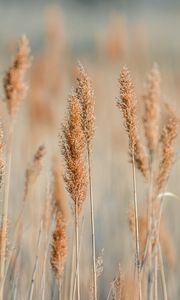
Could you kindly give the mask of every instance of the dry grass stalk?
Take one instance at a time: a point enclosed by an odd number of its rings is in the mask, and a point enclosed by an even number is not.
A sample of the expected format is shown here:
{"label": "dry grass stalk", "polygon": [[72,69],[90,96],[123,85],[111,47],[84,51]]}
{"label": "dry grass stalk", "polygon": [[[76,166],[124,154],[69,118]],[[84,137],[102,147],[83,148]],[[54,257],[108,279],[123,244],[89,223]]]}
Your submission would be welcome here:
{"label": "dry grass stalk", "polygon": [[163,129],[160,140],[161,144],[162,152],[162,157],[159,168],[158,175],[156,179],[156,184],[157,188],[156,192],[158,194],[162,189],[163,188],[167,178],[170,167],[171,166],[174,153],[173,144],[175,138],[177,133],[177,119],[175,115],[171,115],[168,120],[167,123]]}
{"label": "dry grass stalk", "polygon": [[119,80],[120,88],[120,96],[117,100],[117,106],[122,112],[124,118],[125,126],[129,138],[129,142],[130,154],[132,160],[134,155],[136,166],[141,172],[146,179],[148,176],[148,167],[146,159],[141,145],[139,139],[137,132],[137,128],[136,123],[137,125],[136,116],[136,98],[134,90],[134,87],[131,79],[129,70],[125,67],[124,67],[121,72]]}
{"label": "dry grass stalk", "polygon": [[4,135],[2,125],[0,122],[0,189],[2,188],[3,182],[4,169],[4,165],[5,165],[3,156],[4,154],[4,140],[3,142]]}
{"label": "dry grass stalk", "polygon": [[17,108],[19,104],[24,97],[27,89],[27,85],[24,83],[24,79],[26,72],[30,65],[30,59],[29,57],[30,51],[27,38],[24,36],[22,36],[17,53],[13,62],[6,74],[3,81],[4,87],[5,96],[7,104],[8,111],[10,115],[12,117],[16,114]]}
{"label": "dry grass stalk", "polygon": [[76,92],[78,99],[79,99],[82,110],[82,126],[88,148],[91,145],[94,134],[95,129],[94,126],[94,119],[95,121],[94,112],[94,93],[91,86],[91,83],[82,65],[79,63],[77,82]]}
{"label": "dry grass stalk", "polygon": [[[24,96],[25,96],[26,86],[24,83],[24,76],[30,61],[29,56],[29,51],[28,42],[26,38],[22,36],[17,54],[12,65],[7,72],[4,78],[3,84],[4,86],[4,91],[7,104],[8,111],[11,117],[8,135],[7,148],[7,164],[5,189],[5,193],[3,205],[2,228],[3,237],[7,231],[8,207],[9,198],[10,178],[11,171],[12,151],[13,140],[14,122],[16,111],[19,104]],[[1,285],[0,298],[1,300],[3,297],[3,279],[5,267],[6,245],[6,239],[4,239],[1,246],[2,250],[3,256],[1,256],[0,269],[0,281]]]}
{"label": "dry grass stalk", "polygon": [[91,162],[91,154],[92,142],[95,130],[94,125],[94,119],[95,121],[94,112],[94,93],[91,86],[91,83],[82,65],[79,64],[76,93],[81,106],[82,113],[81,118],[83,132],[85,136],[87,150],[88,164],[88,171],[89,187],[90,209],[91,226],[92,244],[92,250],[93,272],[93,299],[97,300],[97,285],[96,280],[97,282],[96,265],[96,254],[95,235],[94,212],[94,207],[93,192],[92,185]]}
{"label": "dry grass stalk", "polygon": [[75,233],[76,255],[76,268],[75,280],[77,284],[77,299],[80,300],[79,272],[78,268],[79,246],[79,215],[81,211],[83,203],[86,197],[87,189],[87,178],[86,165],[84,162],[84,158],[86,146],[84,133],[82,128],[81,115],[81,110],[80,106],[79,101],[76,95],[71,95],[69,98],[67,118],[65,123],[63,125],[63,131],[62,152],[65,162],[65,171],[64,178],[66,185],[66,187],[73,201],[74,206],[75,226]]}
{"label": "dry grass stalk", "polygon": [[156,149],[158,140],[159,125],[160,111],[159,107],[160,103],[160,84],[161,82],[160,73],[157,65],[155,64],[149,74],[145,93],[143,97],[145,106],[145,109],[143,119],[144,130],[147,143],[147,146],[149,150],[150,156],[152,156],[152,155]]}
{"label": "dry grass stalk", "polygon": [[60,286],[60,281],[62,280],[64,273],[64,267],[66,259],[67,253],[67,245],[65,227],[65,221],[60,211],[58,211],[56,215],[56,227],[53,234],[52,248],[51,255],[51,265],[58,283]]}
{"label": "dry grass stalk", "polygon": [[81,124],[81,111],[78,99],[77,99],[76,95],[71,95],[69,98],[68,114],[66,122],[63,125],[63,133],[62,152],[65,162],[65,171],[64,178],[66,185],[66,187],[74,203],[74,207],[77,208],[78,215],[81,212],[82,206],[86,196],[87,186],[87,180],[86,165],[84,164],[84,160],[85,140],[84,135]]}
{"label": "dry grass stalk", "polygon": [[125,124],[126,129],[128,134],[129,140],[130,155],[132,160],[133,187],[133,192],[134,214],[135,230],[136,236],[135,240],[136,250],[136,274],[138,277],[139,293],[139,297],[141,300],[141,289],[140,266],[140,252],[139,237],[138,214],[137,191],[136,180],[135,163],[145,177],[147,177],[148,169],[146,161],[140,145],[139,139],[137,135],[136,122],[136,100],[134,92],[134,89],[128,68],[124,67],[120,75],[119,83],[120,85],[120,97],[117,101],[117,106],[122,112],[124,118]]}
{"label": "dry grass stalk", "polygon": [[[96,278],[98,278],[102,275],[103,271],[103,269],[104,265],[103,267],[104,260],[103,262],[104,249],[102,249],[101,252],[101,254],[97,257],[96,262]],[[90,279],[89,292],[89,300],[93,300],[94,298],[94,275],[92,272],[92,276],[93,274],[91,281]]]}
{"label": "dry grass stalk", "polygon": [[34,155],[33,160],[31,164],[26,170],[25,179],[24,196],[24,201],[25,201],[32,186],[36,180],[40,173],[42,168],[42,160],[45,154],[45,149],[44,145],[39,146],[39,147]]}
{"label": "dry grass stalk", "polygon": [[[148,149],[149,155],[149,167],[150,171],[148,199],[147,213],[148,221],[148,231],[147,236],[146,247],[148,246],[147,243],[149,242],[151,229],[152,225],[152,209],[153,187],[154,170],[155,156],[158,142],[159,134],[160,112],[160,93],[161,95],[160,84],[161,82],[160,73],[157,65],[155,64],[149,74],[147,82],[146,87],[145,93],[143,97],[144,99],[144,103],[145,107],[143,119],[144,131]],[[150,270],[151,268],[151,250],[152,249],[148,248],[148,259]]]}

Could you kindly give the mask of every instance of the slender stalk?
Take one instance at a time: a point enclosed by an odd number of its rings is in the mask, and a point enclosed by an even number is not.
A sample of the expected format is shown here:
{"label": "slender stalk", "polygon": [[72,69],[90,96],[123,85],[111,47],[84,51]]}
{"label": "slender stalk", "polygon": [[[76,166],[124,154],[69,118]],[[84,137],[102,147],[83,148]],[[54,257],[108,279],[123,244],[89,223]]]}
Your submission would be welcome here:
{"label": "slender stalk", "polygon": [[158,256],[159,255],[155,254],[155,260],[154,265],[155,263],[154,278],[154,300],[158,300]]}
{"label": "slender stalk", "polygon": [[159,245],[159,260],[160,268],[161,278],[162,284],[163,294],[164,300],[168,300],[167,290],[166,283],[164,268],[163,261],[162,252],[160,244]]}
{"label": "slender stalk", "polygon": [[77,300],[80,300],[80,290],[79,273],[79,242],[79,218],[77,201],[76,200],[75,209],[75,245],[76,263],[75,280],[75,285],[73,298],[74,300],[75,292],[76,290],[77,296]]}
{"label": "slender stalk", "polygon": [[[51,239],[51,229],[50,227],[49,233],[50,234],[46,234],[45,244],[47,244],[45,248],[44,247],[45,254],[43,264],[41,280],[41,288],[40,292],[41,294],[40,299],[43,300],[45,299],[46,283],[46,269],[48,256],[50,243]],[[52,223],[51,226],[53,223],[52,221]],[[49,238],[48,236],[49,235]]]}
{"label": "slender stalk", "polygon": [[137,192],[136,175],[135,165],[134,154],[134,149],[132,149],[132,164],[133,182],[133,195],[134,209],[135,227],[135,231],[136,255],[136,260],[135,273],[138,277],[139,289],[139,300],[143,299],[142,298],[141,286],[140,269],[140,255],[139,238],[139,233],[138,216],[138,211],[137,196]]}
{"label": "slender stalk", "polygon": [[12,153],[13,139],[14,123],[14,119],[11,119],[10,124],[8,136],[7,151],[8,155],[7,156],[7,171],[5,189],[4,201],[3,205],[2,224],[2,237],[1,246],[0,265],[0,300],[3,300],[4,280],[3,281],[5,271],[6,253],[7,238],[6,234],[7,234],[8,214],[9,199],[10,181],[11,172],[12,158]]}
{"label": "slender stalk", "polygon": [[36,255],[35,262],[34,266],[33,271],[31,282],[30,289],[29,293],[28,300],[32,300],[33,298],[34,285],[35,283],[36,274],[39,262],[39,250],[41,242],[42,232],[43,217],[42,219],[41,217],[41,221],[39,231],[37,245]]}
{"label": "slender stalk", "polygon": [[21,256],[22,244],[21,242],[19,251],[16,261],[15,275],[15,279],[14,279],[15,281],[13,289],[13,300],[16,300],[17,298],[17,292],[18,284],[20,276],[20,272]]}
{"label": "slender stalk", "polygon": [[71,264],[71,276],[70,283],[71,281],[70,286],[70,288],[69,299],[73,299],[74,289],[73,290],[74,277],[75,261],[75,236],[73,233],[73,247],[72,251]]}
{"label": "slender stalk", "polygon": [[107,298],[106,300],[109,300],[112,292],[112,286],[111,286],[108,293]]}
{"label": "slender stalk", "polygon": [[[80,256],[82,245],[82,240],[84,228],[85,218],[83,215],[82,221],[80,234],[79,241],[79,246],[78,261],[77,266],[76,264],[75,275],[73,285],[73,290],[70,295],[72,295],[72,299],[76,298],[75,297],[76,285],[76,276],[78,268],[79,268]],[[74,262],[73,267],[75,263],[75,252],[76,248],[75,250],[76,247],[74,247],[74,256],[73,260],[74,258]],[[75,238],[74,240],[74,246],[75,244]],[[74,273],[74,268],[72,269],[73,271]]]}
{"label": "slender stalk", "polygon": [[95,232],[94,215],[94,204],[93,195],[92,184],[91,167],[91,158],[89,146],[88,147],[88,167],[89,185],[89,189],[90,205],[91,221],[91,225],[92,243],[92,251],[93,269],[93,299],[96,300],[97,300],[97,284],[96,267],[96,251],[95,236]]}
{"label": "slender stalk", "polygon": [[60,280],[58,284],[58,300],[64,299],[62,297],[62,281]]}
{"label": "slender stalk", "polygon": [[151,250],[152,252],[151,245],[152,226],[153,220],[152,210],[153,192],[153,185],[154,167],[154,156],[152,153],[150,156],[150,163],[149,161],[150,169],[150,180],[148,198],[148,203],[147,212],[148,224],[147,237],[146,242],[145,251],[147,251],[147,254],[144,253],[144,258],[146,254],[147,255],[148,265],[148,271],[149,275],[148,286],[149,293],[151,296],[152,292],[151,293],[152,286],[152,282],[151,278],[152,270],[152,255]]}

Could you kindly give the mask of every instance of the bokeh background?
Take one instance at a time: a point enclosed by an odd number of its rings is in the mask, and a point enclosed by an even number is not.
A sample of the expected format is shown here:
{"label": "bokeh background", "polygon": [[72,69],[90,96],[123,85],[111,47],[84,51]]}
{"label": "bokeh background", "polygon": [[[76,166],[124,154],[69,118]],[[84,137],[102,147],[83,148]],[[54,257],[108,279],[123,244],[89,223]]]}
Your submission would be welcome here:
{"label": "bokeh background", "polygon": [[[163,103],[167,102],[171,104],[179,116],[180,106],[180,37],[179,33],[180,23],[180,0],[174,0],[118,0],[69,0],[60,1],[0,0],[0,65],[2,77],[7,68],[16,48],[19,37],[24,34],[28,37],[32,51],[33,60],[29,78],[29,91],[27,101],[22,105],[16,125],[17,134],[15,138],[12,176],[10,207],[10,235],[13,231],[13,225],[20,209],[23,192],[24,175],[27,164],[40,143],[45,143],[48,155],[45,165],[45,170],[38,182],[39,186],[33,191],[33,200],[29,201],[26,213],[26,234],[23,240],[22,282],[19,286],[19,299],[23,299],[30,280],[33,267],[38,227],[43,205],[44,190],[51,156],[55,154],[60,156],[57,137],[64,117],[67,99],[76,78],[76,63],[80,60],[90,76],[95,93],[96,132],[93,151],[93,176],[97,249],[97,256],[103,251],[104,270],[98,281],[98,289],[99,299],[107,299],[107,294],[120,262],[122,269],[133,263],[132,248],[132,239],[128,225],[128,208],[132,198],[131,168],[129,163],[128,150],[128,143],[121,116],[116,107],[115,101],[119,94],[118,79],[120,71],[123,65],[127,64],[131,70],[137,93],[140,135],[143,133],[142,128],[141,116],[143,111],[142,95],[146,78],[154,62],[158,63],[162,78],[162,112],[164,112]],[[165,255],[169,299],[179,300],[180,290],[179,280],[180,274],[180,264],[178,255],[180,251],[179,220],[179,201],[167,198],[164,215],[169,234],[169,247]],[[82,293],[85,297],[89,282],[90,256],[90,249],[86,246],[89,239],[89,221],[87,216],[83,235],[81,267],[83,276],[82,281]],[[180,196],[179,176],[180,172],[180,163],[178,157],[168,183],[168,191]],[[138,198],[142,205],[148,188],[138,174]],[[5,128],[7,119],[3,103],[1,109],[4,116]],[[72,204],[66,192],[65,197],[68,208]],[[50,265],[48,265],[48,279],[52,286]],[[40,297],[37,282],[34,299]],[[178,137],[176,144],[177,158],[179,151],[180,141]],[[172,266],[168,265],[168,255],[173,257]],[[83,215],[87,215],[86,203]],[[47,291],[47,300],[50,296],[50,291]],[[68,238],[71,240],[71,229],[70,231]],[[11,300],[11,292],[7,299]],[[68,280],[66,276],[66,285]]]}

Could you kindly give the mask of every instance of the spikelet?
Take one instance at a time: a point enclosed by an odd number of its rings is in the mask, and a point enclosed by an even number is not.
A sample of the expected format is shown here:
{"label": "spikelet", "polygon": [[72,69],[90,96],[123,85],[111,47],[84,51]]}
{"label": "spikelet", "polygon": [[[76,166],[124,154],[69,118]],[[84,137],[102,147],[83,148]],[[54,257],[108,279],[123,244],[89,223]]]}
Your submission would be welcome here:
{"label": "spikelet", "polygon": [[125,67],[124,67],[121,72],[119,80],[120,88],[120,98],[117,99],[117,106],[122,112],[124,119],[125,123],[125,127],[127,131],[129,139],[129,144],[131,159],[133,154],[134,154],[134,158],[135,160],[136,166],[141,172],[146,179],[148,175],[148,167],[146,159],[137,134],[136,121],[136,99],[134,91],[134,87],[131,79],[129,70]]}
{"label": "spikelet", "polygon": [[66,261],[67,251],[67,245],[65,227],[65,222],[60,211],[58,211],[56,215],[56,227],[53,234],[52,248],[51,255],[51,265],[56,277],[57,281],[59,281],[63,278],[65,261]]}
{"label": "spikelet", "polygon": [[94,135],[94,98],[93,100],[94,93],[92,89],[90,81],[82,65],[80,64],[79,63],[77,82],[77,86],[76,91],[78,99],[79,99],[82,110],[82,126],[83,130],[86,140],[88,147],[92,141],[92,139]]}
{"label": "spikelet", "polygon": [[65,171],[64,178],[68,192],[69,192],[74,203],[74,206],[78,211],[79,214],[86,196],[87,188],[87,177],[86,166],[84,162],[85,141],[85,137],[82,129],[81,118],[81,111],[79,101],[76,95],[71,95],[69,98],[67,118],[65,122],[62,127],[63,131],[62,144],[62,154],[64,158],[65,162]]}
{"label": "spikelet", "polygon": [[162,152],[162,157],[159,168],[158,175],[156,181],[157,191],[157,195],[162,189],[167,179],[168,173],[171,166],[174,153],[173,144],[175,137],[176,139],[177,130],[177,126],[178,124],[177,119],[175,115],[171,113],[171,115],[165,126],[162,131],[160,140],[161,144]]}
{"label": "spikelet", "polygon": [[152,69],[148,77],[148,80],[146,89],[145,93],[143,97],[145,106],[145,109],[143,119],[144,130],[147,143],[147,146],[149,150],[150,156],[155,151],[157,144],[158,140],[159,124],[159,116],[160,110],[159,112],[160,92],[160,81],[161,83],[160,73],[157,65],[155,64]]}
{"label": "spikelet", "polygon": [[22,36],[16,56],[12,64],[6,74],[3,81],[4,91],[7,104],[8,111],[11,117],[15,115],[18,107],[21,101],[25,96],[27,88],[26,84],[24,83],[24,79],[26,71],[29,68],[30,64],[30,60],[29,55],[30,51],[27,38],[24,36]]}
{"label": "spikelet", "polygon": [[30,166],[26,169],[25,180],[24,198],[24,202],[25,201],[30,189],[30,188],[35,181],[39,175],[42,167],[42,158],[44,157],[45,153],[45,147],[42,145],[41,145],[36,152],[33,158],[33,160]]}

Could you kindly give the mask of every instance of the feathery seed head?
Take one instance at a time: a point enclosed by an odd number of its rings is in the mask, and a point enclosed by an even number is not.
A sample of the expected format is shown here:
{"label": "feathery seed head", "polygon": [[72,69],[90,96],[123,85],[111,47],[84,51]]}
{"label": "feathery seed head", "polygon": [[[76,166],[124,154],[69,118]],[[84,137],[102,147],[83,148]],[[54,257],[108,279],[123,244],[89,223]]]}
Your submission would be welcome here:
{"label": "feathery seed head", "polygon": [[91,86],[91,83],[85,71],[83,66],[79,63],[78,68],[78,74],[76,91],[77,97],[79,100],[81,106],[82,114],[82,126],[86,141],[89,146],[93,138],[95,129],[94,128],[94,118],[95,120],[94,113],[94,101],[93,96],[94,98],[94,93]]}
{"label": "feathery seed head", "polygon": [[65,162],[65,171],[64,178],[68,192],[69,192],[74,203],[74,207],[78,207],[78,212],[80,212],[84,201],[86,196],[87,186],[87,177],[86,166],[84,162],[84,154],[86,145],[85,142],[85,137],[82,129],[81,118],[81,111],[79,101],[76,95],[71,95],[69,98],[68,108],[68,112],[66,121],[63,125],[62,150],[62,154],[64,158]]}
{"label": "feathery seed head", "polygon": [[141,172],[146,179],[148,176],[148,167],[146,159],[141,145],[139,139],[137,132],[136,123],[136,97],[134,92],[134,88],[130,75],[130,73],[127,67],[124,67],[121,72],[119,80],[120,88],[120,96],[117,100],[117,106],[122,112],[124,119],[125,127],[127,131],[129,139],[129,144],[131,159],[133,155],[135,160],[136,166]]}
{"label": "feathery seed head", "polygon": [[160,110],[159,112],[160,100],[160,87],[161,79],[159,70],[157,65],[155,63],[148,77],[148,79],[145,93],[143,97],[145,104],[145,108],[143,120],[145,136],[147,141],[147,145],[150,153],[151,154],[155,151],[157,144],[158,140],[159,120],[159,116]]}
{"label": "feathery seed head", "polygon": [[171,166],[174,153],[173,144],[177,134],[177,128],[178,122],[176,117],[173,113],[170,117],[162,131],[160,140],[161,144],[162,152],[162,157],[161,162],[159,168],[159,172],[157,178],[157,195],[163,187],[166,181],[168,174],[169,170]]}
{"label": "feathery seed head", "polygon": [[65,222],[60,212],[58,210],[56,217],[56,227],[53,234],[52,248],[51,255],[51,265],[54,272],[57,280],[60,281],[58,280],[62,279],[64,272],[64,267],[66,259],[67,253],[67,245],[65,227]]}
{"label": "feathery seed head", "polygon": [[22,36],[16,56],[12,64],[6,74],[3,81],[5,97],[7,102],[7,106],[10,116],[14,116],[16,113],[18,105],[25,96],[27,88],[26,84],[24,83],[24,79],[26,71],[29,68],[30,64],[30,59],[29,57],[30,51],[27,38],[24,36]]}

